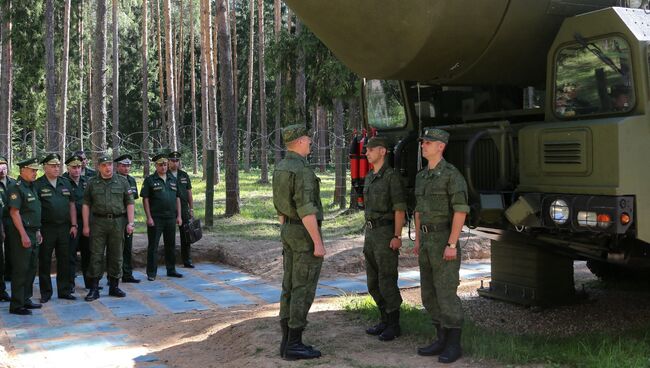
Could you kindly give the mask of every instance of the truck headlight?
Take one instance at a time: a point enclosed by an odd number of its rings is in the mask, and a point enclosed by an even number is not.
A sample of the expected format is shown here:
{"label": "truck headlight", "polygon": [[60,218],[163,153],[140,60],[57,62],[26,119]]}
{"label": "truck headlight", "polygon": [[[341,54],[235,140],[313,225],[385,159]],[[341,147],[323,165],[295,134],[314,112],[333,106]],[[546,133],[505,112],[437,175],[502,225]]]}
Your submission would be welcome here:
{"label": "truck headlight", "polygon": [[565,200],[559,199],[555,199],[551,204],[549,209],[549,213],[551,218],[555,223],[560,225],[565,223],[569,220],[570,210],[568,205]]}

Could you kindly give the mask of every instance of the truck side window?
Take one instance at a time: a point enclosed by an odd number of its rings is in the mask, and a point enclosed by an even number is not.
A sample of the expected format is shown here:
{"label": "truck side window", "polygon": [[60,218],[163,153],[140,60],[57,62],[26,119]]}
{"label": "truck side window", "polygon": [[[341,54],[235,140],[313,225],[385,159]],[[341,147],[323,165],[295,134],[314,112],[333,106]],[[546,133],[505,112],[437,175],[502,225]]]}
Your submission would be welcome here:
{"label": "truck side window", "polygon": [[394,80],[368,80],[366,84],[367,112],[368,122],[371,127],[382,129],[390,129],[401,128],[406,125],[406,116],[400,89],[399,82]]}
{"label": "truck side window", "polygon": [[555,112],[558,117],[569,118],[587,115],[628,112],[634,107],[635,99],[631,66],[630,62],[631,58],[630,48],[627,42],[620,37],[610,37],[583,43],[577,43],[563,48],[558,52],[556,60],[555,89]]}

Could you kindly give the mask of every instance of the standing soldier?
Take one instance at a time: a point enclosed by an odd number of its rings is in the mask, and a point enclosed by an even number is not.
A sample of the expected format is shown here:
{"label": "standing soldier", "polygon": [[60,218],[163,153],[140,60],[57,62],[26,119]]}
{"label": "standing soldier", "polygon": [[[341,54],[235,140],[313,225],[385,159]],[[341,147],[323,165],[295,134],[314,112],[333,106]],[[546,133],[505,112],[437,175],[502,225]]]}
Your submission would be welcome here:
{"label": "standing soldier", "polygon": [[[123,258],[122,271],[122,282],[127,283],[140,283],[139,279],[134,278],[133,274],[132,259],[132,254],[133,234],[125,231],[124,236]],[[139,199],[137,185],[134,177],[130,176],[129,174],[132,163],[132,155],[128,154],[123,154],[114,160],[117,166],[117,173],[128,180],[131,194],[134,200]]]}
{"label": "standing soldier", "polygon": [[363,251],[365,258],[368,290],[378,307],[381,317],[381,322],[365,331],[371,335],[379,335],[379,340],[389,341],[400,335],[399,317],[402,300],[397,282],[398,278],[398,258],[401,245],[401,234],[405,219],[406,201],[401,181],[398,175],[385,161],[386,154],[389,146],[386,138],[377,136],[370,139],[367,145],[367,151],[366,155],[369,163],[373,165],[373,170],[366,176],[364,188],[366,231]]}
{"label": "standing soldier", "polygon": [[93,177],[97,175],[97,171],[92,169],[88,164],[88,160],[86,155],[84,151],[80,150],[75,152],[74,155],[81,157],[82,160],[81,175],[88,177],[88,178]]}
{"label": "standing soldier", "polygon": [[[67,166],[67,172],[62,175],[69,180],[72,187],[72,197],[74,198],[77,217],[77,225],[83,227],[82,209],[84,192],[88,183],[88,177],[81,175],[81,167],[83,159],[77,155],[73,155],[64,162]],[[90,260],[89,239],[83,235],[83,228],[78,228],[76,237],[70,239],[70,273],[71,291],[74,292],[75,286],[76,271],[79,268],[77,264],[77,251],[81,252],[81,268],[86,290],[90,288],[90,284],[87,279],[87,273]]]}
{"label": "standing soldier", "polygon": [[[181,152],[175,151],[169,154],[169,172],[176,178],[181,206],[181,215],[183,224],[187,223],[194,216],[193,209],[192,185],[188,173],[180,169],[181,165]],[[194,268],[191,257],[190,241],[180,226],[179,228],[181,243],[181,256],[185,268]]]}
{"label": "standing soldier", "polygon": [[[92,301],[99,298],[99,280],[103,274],[104,253],[106,250],[106,265],[110,296],[123,297],[127,295],[118,287],[122,269],[122,258],[124,234],[125,229],[128,234],[132,234],[134,227],[134,202],[128,181],[122,177],[113,173],[113,162],[110,157],[104,155],[99,158],[99,174],[89,180],[84,196],[82,211],[84,236],[90,236],[90,266],[88,272],[88,276],[91,287],[85,299],[87,301]],[[92,214],[92,224],[90,220]]]}
{"label": "standing soldier", "polygon": [[283,244],[283,277],[280,307],[280,315],[282,331],[281,357],[288,360],[320,358],[321,352],[303,344],[302,333],[307,324],[307,316],[314,298],[325,250],[321,236],[320,227],[323,217],[323,211],[320,196],[320,180],[310,167],[306,159],[310,151],[311,139],[307,130],[303,125],[292,125],[283,129],[283,137],[287,150],[285,158],[277,164],[273,176],[273,201],[281,226],[281,237]]}
{"label": "standing soldier", "polygon": [[10,251],[9,243],[7,239],[7,229],[10,224],[11,220],[9,213],[7,190],[10,185],[15,184],[15,180],[8,176],[8,164],[6,158],[0,156],[0,200],[2,203],[2,216],[1,223],[3,236],[1,240],[3,244],[0,244],[0,301],[10,301],[10,296],[6,291],[5,280],[9,281],[11,272],[10,263]]}
{"label": "standing soldier", "polygon": [[57,267],[57,275],[56,279],[58,299],[76,300],[71,291],[70,272],[69,268],[70,260],[70,238],[74,239],[77,234],[77,217],[74,199],[72,195],[73,189],[68,179],[59,176],[60,172],[60,155],[55,152],[46,156],[41,162],[44,169],[44,175],[38,178],[34,183],[34,188],[41,202],[42,225],[41,230],[43,241],[39,254],[39,285],[41,296],[40,303],[48,303],[53,293],[50,274],[51,274],[52,253],[56,251]]}
{"label": "standing soldier", "polygon": [[469,208],[467,200],[467,185],[461,173],[452,165],[446,162],[442,156],[448,141],[449,133],[439,129],[426,129],[421,139],[422,155],[428,162],[428,167],[417,174],[415,188],[416,203],[415,214],[416,236],[414,251],[418,254],[421,284],[421,296],[423,304],[430,315],[437,332],[437,340],[428,346],[418,349],[418,354],[428,356],[439,355],[438,362],[449,363],[456,361],[461,355],[461,329],[463,322],[463,313],[460,299],[457,295],[457,288],[459,284],[460,250],[457,244]]}
{"label": "standing soldier", "polygon": [[18,163],[20,170],[20,176],[15,184],[9,186],[7,191],[9,199],[8,203],[10,215],[12,221],[7,232],[11,250],[12,276],[10,314],[27,315],[32,314],[30,309],[36,309],[41,308],[41,304],[33,303],[30,298],[33,294],[33,283],[35,278],[38,259],[38,246],[42,241],[40,230],[41,224],[41,205],[34,184],[39,166],[39,161],[36,157]]}
{"label": "standing soldier", "polygon": [[168,277],[183,277],[175,268],[175,235],[176,225],[181,225],[180,201],[177,182],[173,176],[167,174],[168,168],[168,159],[166,154],[159,153],[151,159],[155,164],[156,171],[145,179],[140,194],[143,200],[143,205],[147,220],[148,249],[147,254],[147,278],[150,282],[155,280],[157,273],[157,250],[161,235],[163,236],[165,259]]}

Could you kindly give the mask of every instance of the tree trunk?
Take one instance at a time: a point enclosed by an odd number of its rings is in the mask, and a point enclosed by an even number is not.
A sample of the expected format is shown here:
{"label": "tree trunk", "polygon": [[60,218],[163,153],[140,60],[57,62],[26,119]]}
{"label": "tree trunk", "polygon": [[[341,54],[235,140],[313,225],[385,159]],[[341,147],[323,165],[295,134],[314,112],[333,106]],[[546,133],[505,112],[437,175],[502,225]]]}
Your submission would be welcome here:
{"label": "tree trunk", "polygon": [[[210,90],[212,91],[213,95],[211,102],[214,109],[213,123],[211,129],[212,134],[211,139],[213,143],[213,149],[215,149],[214,175],[218,184],[220,181],[220,166],[218,154],[219,150],[219,128],[217,108],[218,104],[218,99],[217,99],[219,83],[217,74],[219,65],[218,60],[218,30],[217,32],[218,24],[218,15],[215,10],[214,21],[214,25],[212,26],[213,34],[212,32],[211,45],[212,51],[210,68],[209,70],[211,74],[210,80],[211,86]],[[224,21],[228,21],[227,17]]]}
{"label": "tree trunk", "polygon": [[[302,43],[298,43],[297,59],[296,64],[296,77],[295,81],[296,97],[297,120],[300,122],[306,122],[306,88],[305,65],[305,51]],[[302,33],[302,23],[296,16],[296,37],[299,38]]]}
{"label": "tree trunk", "polygon": [[[359,109],[359,103],[360,101],[358,97],[353,97],[348,100],[349,110],[348,116],[349,120],[349,127],[352,129],[357,129],[359,132],[362,125],[361,119],[361,115]],[[349,208],[354,210],[358,210],[357,199],[357,193],[351,184]]]}
{"label": "tree trunk", "polygon": [[[89,114],[89,118],[88,135],[90,141],[86,147],[90,146],[92,149],[93,145],[93,136],[92,132],[94,131],[97,124],[95,119],[94,108],[93,76],[94,76],[93,70],[92,47],[88,47],[88,55],[87,59],[89,64],[88,73],[88,102],[87,106]],[[83,145],[80,149],[84,149]]]}
{"label": "tree trunk", "polygon": [[11,0],[6,0],[2,7],[2,18],[0,18],[0,22],[2,22],[1,30],[2,44],[2,61],[0,69],[0,154],[8,160],[9,165],[11,165],[12,147],[11,148],[12,136],[11,122],[12,116],[13,78],[12,51],[12,41],[10,36],[12,31],[12,17],[11,19],[12,4]]}
{"label": "tree trunk", "polygon": [[118,25],[119,21],[118,16],[118,0],[113,0],[112,5],[112,29],[113,47],[112,58],[113,64],[112,87],[112,140],[113,154],[115,157],[119,156],[120,143],[119,132],[119,40]]}
{"label": "tree trunk", "polygon": [[192,129],[193,168],[193,174],[198,174],[198,153],[197,132],[196,109],[196,88],[195,67],[196,63],[195,58],[195,49],[194,4],[193,5],[194,0],[189,0],[190,24],[190,59],[191,87],[190,85],[191,95]]}
{"label": "tree trunk", "polygon": [[[281,159],[281,133],[282,93],[281,95],[282,87],[282,73],[279,67],[275,77],[275,87],[274,91],[275,97],[275,116],[274,139],[274,162],[277,164]],[[279,40],[282,20],[281,17],[281,0],[274,0],[274,33],[276,44]]]}
{"label": "tree trunk", "polygon": [[160,6],[160,0],[156,0],[156,10],[157,14],[156,18],[157,26],[157,35],[158,57],[159,100],[160,104],[160,119],[161,123],[159,127],[161,141],[166,141],[167,139],[165,126],[167,128],[166,117],[166,107],[164,89],[164,69],[162,43],[161,17]]}
{"label": "tree trunk", "polygon": [[233,76],[233,85],[235,105],[235,118],[238,122],[239,114],[238,116],[239,100],[239,83],[238,54],[237,50],[238,40],[236,24],[236,0],[227,0],[230,17],[231,26],[230,26],[232,41],[232,54]]}
{"label": "tree trunk", "polygon": [[201,116],[203,133],[202,137],[203,149],[202,153],[203,161],[203,179],[205,180],[207,176],[207,150],[209,149],[210,109],[208,79],[208,69],[207,67],[211,52],[209,46],[209,39],[206,34],[210,35],[209,22],[209,0],[200,0],[200,26],[201,54],[200,60],[201,70]]}
{"label": "tree trunk", "polygon": [[183,128],[184,116],[184,63],[184,26],[183,28],[184,20],[183,0],[180,0],[179,5],[180,20],[179,21],[179,37],[177,51],[177,62],[176,67],[177,73],[176,84],[177,82],[176,95],[176,99],[177,103],[176,107],[177,115],[177,141],[181,143],[181,133]]}
{"label": "tree trunk", "polygon": [[106,151],[107,146],[106,133],[106,117],[107,113],[106,108],[106,35],[107,31],[106,8],[106,0],[97,0],[96,21],[96,30],[94,35],[95,41],[95,51],[93,67],[93,71],[94,81],[93,85],[94,91],[94,101],[93,106],[95,111],[93,115],[96,123],[93,127],[95,129],[91,132],[92,138],[92,142],[93,162],[97,162],[98,153]]}
{"label": "tree trunk", "polygon": [[60,144],[59,128],[56,113],[56,70],[54,50],[54,0],[46,0],[45,9],[45,42],[46,64],[46,72],[47,118],[46,141],[46,152],[57,152]]}
{"label": "tree trunk", "polygon": [[346,175],[345,146],[346,148],[344,129],[344,113],[343,102],[341,98],[335,98],[333,102],[334,106],[334,153],[335,175],[335,188],[333,201],[334,205],[338,205],[341,210],[346,207]]}
{"label": "tree trunk", "polygon": [[328,122],[327,112],[322,104],[319,103],[316,108],[316,117],[317,121],[316,125],[318,130],[318,158],[319,168],[321,172],[325,172],[327,163],[327,153],[329,137]]}
{"label": "tree trunk", "polygon": [[260,183],[265,184],[269,183],[268,174],[268,144],[266,112],[266,101],[265,78],[265,58],[264,50],[265,46],[264,15],[264,0],[258,0],[258,44],[259,82],[260,94],[259,98],[260,104],[260,158],[261,164]]}
{"label": "tree trunk", "polygon": [[254,55],[254,32],[255,15],[254,17],[255,9],[255,0],[250,0],[249,5],[249,21],[248,66],[247,100],[245,141],[243,149],[244,151],[244,171],[248,173],[250,169],[251,141],[252,129],[252,116],[253,94]]}
{"label": "tree trunk", "polygon": [[79,63],[79,96],[77,110],[78,108],[78,119],[79,149],[83,151],[84,144],[83,140],[84,140],[83,114],[84,88],[84,62],[85,54],[84,50],[83,33],[83,0],[80,0],[78,8],[78,39],[80,52]]}
{"label": "tree trunk", "polygon": [[221,100],[223,120],[224,160],[226,168],[226,203],[225,216],[232,216],[240,213],[239,185],[238,166],[238,147],[237,122],[234,115],[235,107],[233,83],[231,39],[228,18],[228,12],[225,4],[225,0],[217,0],[217,10],[219,41],[218,46],[220,50],[219,54],[220,74]]}
{"label": "tree trunk", "polygon": [[143,165],[143,176],[146,177],[149,175],[149,156],[148,152],[149,140],[149,116],[148,93],[148,13],[148,7],[147,0],[142,0],[142,72],[142,120],[143,140],[141,148],[141,158]]}
{"label": "tree trunk", "polygon": [[172,49],[171,17],[170,8],[170,0],[163,0],[163,9],[165,21],[165,36],[167,87],[167,108],[169,128],[169,146],[174,150],[178,150],[177,129],[176,124],[175,99],[174,72],[173,62],[174,60],[174,55]]}
{"label": "tree trunk", "polygon": [[69,56],[70,26],[70,14],[71,0],[65,0],[64,11],[64,32],[63,49],[60,84],[61,90],[60,114],[61,134],[60,144],[57,151],[60,153],[63,163],[65,161],[66,151],[67,117],[68,82]]}

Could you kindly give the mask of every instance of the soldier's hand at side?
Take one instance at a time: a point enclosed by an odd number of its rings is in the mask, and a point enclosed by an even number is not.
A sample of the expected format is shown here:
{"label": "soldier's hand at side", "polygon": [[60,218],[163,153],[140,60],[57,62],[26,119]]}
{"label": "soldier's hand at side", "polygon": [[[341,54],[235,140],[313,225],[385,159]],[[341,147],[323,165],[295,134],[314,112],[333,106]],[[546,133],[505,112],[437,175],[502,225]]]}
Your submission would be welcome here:
{"label": "soldier's hand at side", "polygon": [[84,227],[82,231],[83,236],[88,237],[89,237],[90,233],[89,227]]}
{"label": "soldier's hand at side", "polygon": [[176,222],[177,225],[181,226],[183,223],[182,219],[179,215],[179,217],[177,217]]}
{"label": "soldier's hand at side", "polygon": [[77,236],[78,230],[76,226],[72,227],[71,226],[70,233],[70,234],[72,238],[76,238]]}
{"label": "soldier's hand at side", "polygon": [[322,243],[319,243],[314,245],[314,256],[317,257],[324,257],[326,253],[324,246]]}
{"label": "soldier's hand at side", "polygon": [[401,248],[402,244],[402,242],[401,238],[392,238],[391,242],[390,240],[390,245],[389,245],[392,250],[396,251]]}
{"label": "soldier's hand at side", "polygon": [[37,231],[36,234],[36,238],[37,242],[39,245],[42,244],[43,240],[43,238],[40,231]]}
{"label": "soldier's hand at side", "polygon": [[457,249],[447,246],[444,250],[443,259],[446,261],[452,261],[456,259],[457,255]]}
{"label": "soldier's hand at side", "polygon": [[414,244],[414,248],[413,250],[414,254],[419,255],[420,241],[418,238],[416,238]]}
{"label": "soldier's hand at side", "polygon": [[23,247],[26,248],[30,248],[31,246],[31,241],[27,235],[26,234],[23,236],[21,236],[21,242]]}
{"label": "soldier's hand at side", "polygon": [[126,226],[126,233],[130,235],[132,235],[134,231],[134,225],[130,223],[129,222]]}
{"label": "soldier's hand at side", "polygon": [[148,218],[147,221],[147,226],[150,226],[151,227],[155,225],[154,222],[153,218]]}

